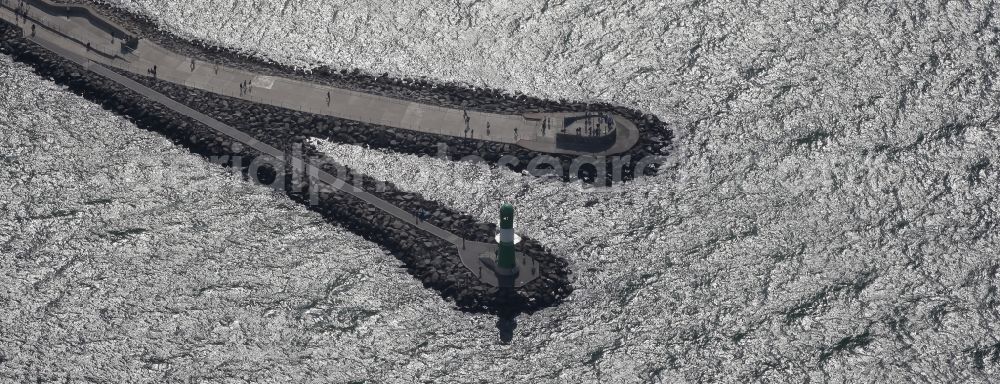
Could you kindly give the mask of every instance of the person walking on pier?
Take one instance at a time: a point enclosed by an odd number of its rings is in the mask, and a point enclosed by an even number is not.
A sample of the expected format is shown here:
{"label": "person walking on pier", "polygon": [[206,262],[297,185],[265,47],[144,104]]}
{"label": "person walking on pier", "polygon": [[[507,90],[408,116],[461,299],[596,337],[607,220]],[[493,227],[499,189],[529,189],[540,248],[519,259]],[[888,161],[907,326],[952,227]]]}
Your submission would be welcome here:
{"label": "person walking on pier", "polygon": [[331,101],[331,93],[328,91],[326,94],[326,103],[329,108]]}
{"label": "person walking on pier", "polygon": [[486,135],[489,136],[490,134],[490,122],[487,122],[486,127]]}
{"label": "person walking on pier", "polygon": [[31,29],[31,36],[34,37],[35,37],[36,33],[36,25],[34,24],[32,24]]}

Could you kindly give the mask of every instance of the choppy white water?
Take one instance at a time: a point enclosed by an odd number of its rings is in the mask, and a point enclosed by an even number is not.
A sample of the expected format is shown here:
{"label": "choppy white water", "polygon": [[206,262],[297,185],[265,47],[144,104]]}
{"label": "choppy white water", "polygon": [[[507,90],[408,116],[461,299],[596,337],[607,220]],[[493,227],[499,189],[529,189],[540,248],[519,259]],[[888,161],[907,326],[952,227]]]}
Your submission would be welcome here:
{"label": "choppy white water", "polygon": [[[576,290],[567,304],[519,319],[512,345],[497,344],[491,317],[460,315],[398,270],[372,246],[329,225],[303,224],[300,230],[336,239],[326,249],[312,241],[291,241],[269,253],[288,261],[316,258],[315,246],[327,250],[324,260],[350,260],[355,270],[326,261],[322,270],[337,277],[341,270],[370,274],[359,287],[327,297],[325,287],[336,279],[320,273],[259,276],[251,262],[238,268],[268,285],[292,285],[297,295],[257,289],[227,300],[250,323],[215,345],[203,338],[163,333],[127,333],[116,329],[147,327],[141,320],[47,320],[71,332],[86,328],[121,335],[137,350],[159,348],[170,367],[121,366],[114,362],[135,352],[113,349],[97,350],[88,361],[108,363],[110,375],[122,373],[178,379],[205,374],[262,381],[478,381],[509,377],[527,381],[724,381],[767,380],[986,381],[997,374],[997,216],[993,204],[997,191],[997,37],[996,5],[981,2],[892,4],[677,2],[617,2],[239,1],[168,2],[119,0],[113,3],[154,17],[169,30],[300,66],[322,63],[409,76],[421,75],[504,88],[547,97],[592,98],[644,108],[658,115],[678,132],[672,166],[657,177],[590,194],[571,186],[474,166],[326,143],[323,148],[351,166],[490,221],[498,199],[517,200],[521,229],[572,260]],[[226,204],[211,200],[197,208],[179,198],[178,211],[206,222],[190,235],[211,243],[231,234],[226,216],[242,209],[275,210],[290,204],[233,181],[226,199],[246,201],[244,208],[216,214],[204,208]],[[355,329],[329,331],[305,326],[295,316],[299,296],[313,298],[334,313],[356,306],[377,312]],[[21,110],[47,116],[86,107],[83,102],[35,104],[32,98],[62,94],[48,86],[35,90],[31,76],[17,86],[39,96],[7,98]],[[80,344],[75,337],[20,338],[23,348],[68,350]],[[80,366],[60,360],[65,353],[34,353],[8,370],[46,361],[55,370]],[[173,298],[173,293],[134,292],[117,285],[121,305]],[[190,241],[165,237],[147,244],[154,255]],[[296,232],[278,224],[266,235],[242,235],[261,243]],[[29,137],[42,128],[27,121],[11,124],[15,137]],[[201,361],[207,353],[214,361],[252,359],[221,370]],[[256,303],[270,301],[279,294],[274,324]],[[89,164],[109,161],[68,148],[62,152]],[[289,206],[277,218],[294,222],[311,215]],[[219,321],[212,312],[185,309],[177,315]],[[192,306],[212,307],[215,302],[202,297],[189,299]],[[25,289],[25,297],[43,301],[43,294]],[[111,298],[79,299],[83,307]],[[170,351],[206,351],[183,356]],[[7,73],[24,71],[5,63]],[[154,212],[149,220],[170,221]],[[150,273],[174,268],[151,266]]]}

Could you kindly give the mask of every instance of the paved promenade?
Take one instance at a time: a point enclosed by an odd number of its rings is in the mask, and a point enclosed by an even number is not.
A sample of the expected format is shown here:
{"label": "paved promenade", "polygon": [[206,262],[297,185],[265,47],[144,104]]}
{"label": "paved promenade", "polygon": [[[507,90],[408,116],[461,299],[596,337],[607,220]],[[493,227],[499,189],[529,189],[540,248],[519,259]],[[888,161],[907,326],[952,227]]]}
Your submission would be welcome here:
{"label": "paved promenade", "polygon": [[[155,65],[157,78],[212,92],[285,108],[428,133],[512,144],[543,153],[585,155],[611,155],[628,150],[638,141],[639,135],[634,123],[620,116],[612,115],[614,130],[604,129],[616,134],[613,146],[590,151],[558,147],[556,137],[565,128],[567,134],[576,134],[575,127],[563,127],[565,117],[582,116],[585,112],[520,115],[488,113],[446,108],[279,77],[264,76],[238,69],[194,59],[166,49],[146,39],[140,39],[133,50],[122,50],[121,34],[113,29],[129,33],[87,6],[74,6],[74,9],[87,9],[90,13],[72,12],[65,6],[54,6],[42,0],[1,0],[7,7],[27,9],[29,23],[37,23],[35,38],[52,42],[65,50],[97,62],[145,76],[153,75],[149,72]],[[542,121],[547,121],[548,129],[542,130]]]}
{"label": "paved promenade", "polygon": [[[498,276],[484,266],[478,258],[482,256],[492,257],[497,248],[497,244],[468,241],[455,234],[422,220],[418,220],[415,215],[326,172],[319,168],[305,163],[302,159],[293,157],[274,147],[262,142],[239,130],[193,109],[114,71],[97,64],[103,62],[101,58],[110,56],[110,52],[93,52],[102,48],[91,42],[91,50],[72,49],[73,45],[66,43],[65,31],[57,31],[36,27],[33,35],[31,29],[33,14],[26,21],[15,15],[14,8],[9,7],[9,2],[0,2],[0,18],[21,26],[26,37],[43,47],[95,73],[118,83],[174,111],[190,117],[212,129],[274,158],[305,165],[307,174],[316,175],[320,181],[354,197],[453,245],[461,258],[464,265],[485,283],[496,286],[522,286],[541,275],[531,258],[518,253],[517,262],[522,272],[515,278],[506,278]],[[82,41],[89,37],[85,32],[74,35]]]}

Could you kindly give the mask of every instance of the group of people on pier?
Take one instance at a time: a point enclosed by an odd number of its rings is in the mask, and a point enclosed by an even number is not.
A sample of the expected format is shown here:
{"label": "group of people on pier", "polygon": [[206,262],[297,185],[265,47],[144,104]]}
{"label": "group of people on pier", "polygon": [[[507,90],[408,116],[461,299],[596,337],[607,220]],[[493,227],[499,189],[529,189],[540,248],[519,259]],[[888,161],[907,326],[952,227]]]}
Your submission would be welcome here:
{"label": "group of people on pier", "polygon": [[252,93],[252,80],[244,80],[244,81],[240,83],[240,96],[243,96]]}
{"label": "group of people on pier", "polygon": [[474,130],[470,127],[470,117],[467,112],[467,110],[463,110],[463,119],[465,124],[464,133],[465,137],[470,137],[474,134]]}
{"label": "group of people on pier", "polygon": [[[612,117],[609,115],[598,115],[592,116],[588,115],[584,120],[584,127],[576,127],[576,134],[579,136],[598,136],[608,134],[613,131],[614,122]],[[592,121],[592,117],[597,117],[596,121]]]}
{"label": "group of people on pier", "polygon": [[[465,124],[464,131],[464,137],[472,138],[474,135],[474,129],[471,127],[470,122],[471,119],[467,111],[468,110],[463,110],[463,120]],[[491,122],[487,121],[485,127],[485,133],[488,138],[492,134],[491,126]],[[514,139],[517,140],[518,138],[518,133],[519,129],[516,127],[513,128],[514,134]]]}
{"label": "group of people on pier", "polygon": [[[611,115],[591,115],[587,114],[583,120],[583,126],[576,126],[575,131],[576,135],[581,136],[599,136],[608,134],[614,131],[614,121]],[[467,110],[463,110],[464,132],[464,137],[474,137],[474,130],[470,125],[471,118]],[[542,121],[540,128],[541,136],[545,136],[553,127],[552,119],[546,116]],[[488,120],[485,125],[485,133],[488,138],[492,133],[492,128],[491,124]],[[516,141],[519,137],[519,129],[514,127],[514,138]],[[567,132],[567,126],[563,125],[559,131],[564,134]]]}
{"label": "group of people on pier", "polygon": [[17,8],[14,10],[15,16],[15,20],[17,23],[24,22],[26,23],[28,20],[28,10],[23,1],[20,1]]}

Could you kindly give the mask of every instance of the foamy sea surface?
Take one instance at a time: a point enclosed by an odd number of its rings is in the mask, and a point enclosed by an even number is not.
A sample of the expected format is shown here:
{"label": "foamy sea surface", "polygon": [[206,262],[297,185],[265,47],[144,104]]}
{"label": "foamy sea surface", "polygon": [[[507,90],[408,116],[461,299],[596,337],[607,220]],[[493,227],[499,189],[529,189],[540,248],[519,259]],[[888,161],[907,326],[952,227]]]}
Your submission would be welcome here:
{"label": "foamy sea surface", "polygon": [[997,233],[998,155],[998,6],[982,2],[848,4],[824,2],[771,3],[582,1],[152,1],[115,0],[111,3],[151,17],[169,31],[304,68],[320,64],[483,85],[536,95],[627,104],[659,115],[677,134],[670,161],[658,176],[599,190],[490,168],[317,141],[323,150],[352,167],[491,222],[499,200],[517,202],[519,228],[571,261],[575,291],[563,305],[519,318],[510,344],[498,341],[495,316],[461,314],[403,271],[385,251],[264,188],[249,184],[30,73],[26,67],[0,57],[0,180],[0,287],[0,376],[16,381],[44,380],[263,382],[443,382],[520,381],[538,382],[953,381],[987,382],[996,379],[1000,362]]}

